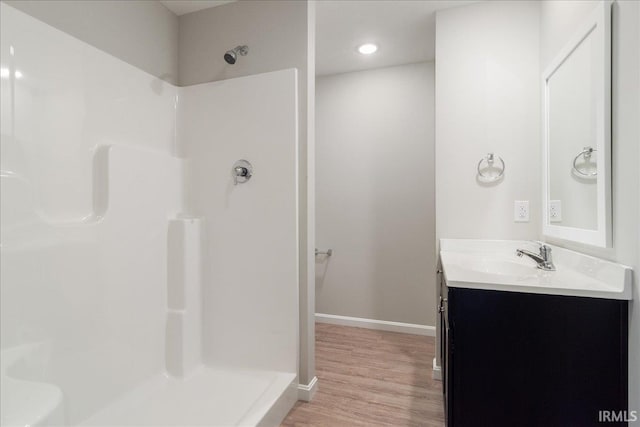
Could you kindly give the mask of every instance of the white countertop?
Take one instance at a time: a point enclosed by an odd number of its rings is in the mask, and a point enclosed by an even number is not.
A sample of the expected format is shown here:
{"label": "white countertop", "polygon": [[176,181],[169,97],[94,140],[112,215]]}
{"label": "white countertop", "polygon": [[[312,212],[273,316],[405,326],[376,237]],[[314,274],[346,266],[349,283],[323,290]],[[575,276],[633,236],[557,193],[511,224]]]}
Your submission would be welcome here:
{"label": "white countertop", "polygon": [[576,296],[623,300],[632,300],[632,269],[626,266],[547,244],[552,250],[552,258],[557,271],[545,271],[538,269],[535,261],[527,257],[517,258],[516,249],[527,249],[537,254],[539,245],[530,241],[498,240],[440,239],[440,256],[443,272],[448,286],[453,287],[541,294]]}

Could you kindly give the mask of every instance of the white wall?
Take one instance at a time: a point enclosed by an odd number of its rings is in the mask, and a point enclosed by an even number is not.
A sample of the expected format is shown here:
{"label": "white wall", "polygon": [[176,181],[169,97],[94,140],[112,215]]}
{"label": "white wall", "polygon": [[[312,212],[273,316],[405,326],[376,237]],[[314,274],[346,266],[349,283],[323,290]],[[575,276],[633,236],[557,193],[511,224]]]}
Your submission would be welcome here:
{"label": "white wall", "polygon": [[178,80],[178,17],[159,2],[138,0],[120,1],[103,0],[99,1],[61,1],[13,0],[6,3],[36,18],[123,60],[157,77],[175,84]]}
{"label": "white wall", "polygon": [[[612,16],[612,164],[613,200],[613,247],[609,249],[600,249],[568,242],[549,240],[559,245],[622,263],[634,267],[635,288],[633,292],[634,298],[630,305],[629,356],[629,409],[640,410],[640,370],[637,362],[640,358],[640,211],[637,187],[639,180],[638,163],[640,147],[640,1],[618,1],[613,3]],[[544,35],[541,46],[541,68],[545,67],[545,60],[552,58],[572,34],[575,28],[593,9],[595,2],[555,1],[541,3],[541,28]]]}
{"label": "white wall", "polygon": [[320,77],[316,83],[316,125],[317,133],[316,162],[316,229],[318,248],[331,248],[335,251],[331,258],[318,257],[316,267],[316,312],[321,313],[434,326],[435,318],[435,279],[433,272],[435,268],[434,147],[434,63],[430,62]]}
{"label": "white wall", "polygon": [[[534,239],[539,236],[541,192],[540,185],[541,156],[540,141],[539,3],[528,1],[498,1],[480,3],[438,12],[436,18],[436,238]],[[506,164],[504,178],[497,183],[485,184],[478,182],[476,169],[478,161],[489,152],[493,152],[503,158]],[[513,222],[515,200],[528,200],[530,204],[530,221],[526,224]],[[436,338],[436,364],[440,364],[439,338]]]}
{"label": "white wall", "polygon": [[[226,79],[294,67],[301,69],[306,68],[307,32],[307,2],[281,0],[269,0],[260,2],[245,1],[235,2],[179,16],[179,53],[180,85],[183,86]],[[249,46],[248,56],[240,56],[235,64],[230,65],[223,58],[225,51],[244,44]]]}
{"label": "white wall", "polygon": [[[540,82],[538,61],[539,11],[538,2],[480,2],[479,3],[437,12],[436,39],[436,223],[438,238],[532,239],[537,237],[540,226],[540,193],[539,94]],[[504,158],[506,170],[503,181],[490,186],[476,181],[476,165],[490,151]],[[514,200],[530,200],[530,221],[526,223],[514,223],[513,218]]]}
{"label": "white wall", "polygon": [[[307,168],[308,158],[313,157],[312,124],[308,119],[313,113],[313,79],[309,77],[315,72],[313,63],[314,11],[314,2],[287,0],[268,0],[264,1],[240,1],[183,15],[179,19],[179,65],[180,85],[188,85],[262,73],[290,68],[298,68],[299,168],[300,285],[300,382],[307,384],[314,378],[314,339],[313,306],[313,247],[313,223],[308,221],[313,204],[312,176],[307,176],[313,171]],[[226,51],[242,44],[249,45],[249,55],[239,58],[236,64],[228,65],[222,57]]]}

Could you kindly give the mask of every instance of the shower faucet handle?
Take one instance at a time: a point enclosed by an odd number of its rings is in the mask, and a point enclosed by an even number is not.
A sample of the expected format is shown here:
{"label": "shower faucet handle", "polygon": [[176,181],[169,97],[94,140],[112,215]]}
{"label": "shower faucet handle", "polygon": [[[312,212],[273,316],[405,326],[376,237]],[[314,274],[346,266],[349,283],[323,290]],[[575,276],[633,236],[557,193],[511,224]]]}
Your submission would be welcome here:
{"label": "shower faucet handle", "polygon": [[248,172],[246,168],[242,167],[235,167],[234,169],[235,173],[234,178],[234,185],[237,185],[238,183],[238,178],[241,177],[246,177],[246,176]]}
{"label": "shower faucet handle", "polygon": [[252,177],[253,171],[252,165],[246,160],[240,160],[234,163],[232,171],[232,175],[234,180],[234,185],[240,184],[246,182]]}

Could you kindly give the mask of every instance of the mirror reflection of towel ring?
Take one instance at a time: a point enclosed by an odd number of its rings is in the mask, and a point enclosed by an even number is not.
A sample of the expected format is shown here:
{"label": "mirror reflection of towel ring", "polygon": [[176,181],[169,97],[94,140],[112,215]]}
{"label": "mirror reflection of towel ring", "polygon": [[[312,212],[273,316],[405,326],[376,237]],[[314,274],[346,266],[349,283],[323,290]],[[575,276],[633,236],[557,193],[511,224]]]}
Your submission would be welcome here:
{"label": "mirror reflection of towel ring", "polygon": [[[485,156],[478,162],[477,169],[478,176],[482,178],[485,182],[493,182],[498,180],[502,178],[504,174],[505,168],[505,163],[503,159],[499,156],[494,155],[494,153],[489,153]],[[487,163],[488,167],[493,167],[496,157],[502,165],[499,169],[500,172],[496,175],[492,176],[487,176],[481,172],[481,166],[483,162]]]}
{"label": "mirror reflection of towel ring", "polygon": [[597,171],[590,173],[586,173],[577,168],[576,162],[582,155],[587,163],[591,158],[592,152],[597,152],[597,149],[590,147],[584,147],[584,149],[573,159],[573,163],[572,167],[573,171],[584,177],[593,177],[597,176]]}

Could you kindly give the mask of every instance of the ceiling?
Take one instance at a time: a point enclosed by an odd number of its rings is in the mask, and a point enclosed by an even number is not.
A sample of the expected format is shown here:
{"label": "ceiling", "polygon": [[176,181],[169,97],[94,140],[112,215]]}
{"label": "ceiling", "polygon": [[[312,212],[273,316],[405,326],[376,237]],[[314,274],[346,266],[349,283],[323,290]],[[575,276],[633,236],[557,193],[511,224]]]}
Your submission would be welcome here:
{"label": "ceiling", "polygon": [[189,13],[213,7],[228,3],[235,1],[236,0],[181,0],[163,1],[161,0],[161,3],[178,16]]}
{"label": "ceiling", "polygon": [[[333,74],[394,65],[433,60],[435,56],[435,11],[470,4],[478,1],[450,0],[419,0],[321,0],[316,3],[316,75]],[[376,43],[380,49],[372,55],[362,55],[357,52],[357,47],[366,42]]]}
{"label": "ceiling", "polygon": [[[410,63],[433,60],[435,56],[435,11],[474,3],[479,0],[318,0],[316,4],[316,75],[333,74]],[[237,0],[166,0],[160,2],[178,16],[232,2]],[[379,50],[370,56],[357,53],[357,46],[367,42],[377,43]]]}

